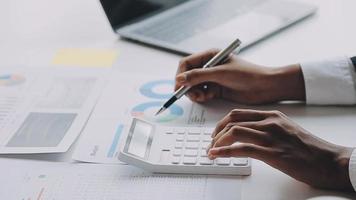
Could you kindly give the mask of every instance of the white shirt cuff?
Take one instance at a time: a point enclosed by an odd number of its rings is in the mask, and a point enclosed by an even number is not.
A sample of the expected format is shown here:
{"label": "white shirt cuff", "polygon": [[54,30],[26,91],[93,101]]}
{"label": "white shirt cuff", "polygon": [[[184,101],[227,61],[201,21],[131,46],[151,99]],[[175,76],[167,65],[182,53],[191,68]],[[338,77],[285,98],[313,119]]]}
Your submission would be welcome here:
{"label": "white shirt cuff", "polygon": [[349,165],[349,173],[350,181],[355,191],[356,191],[356,149],[354,149],[350,158]]}
{"label": "white shirt cuff", "polygon": [[347,105],[356,104],[355,76],[355,71],[352,63],[350,59],[345,57],[338,58],[316,62],[309,62],[301,63],[303,73],[305,82],[306,98],[306,104],[331,105]]}

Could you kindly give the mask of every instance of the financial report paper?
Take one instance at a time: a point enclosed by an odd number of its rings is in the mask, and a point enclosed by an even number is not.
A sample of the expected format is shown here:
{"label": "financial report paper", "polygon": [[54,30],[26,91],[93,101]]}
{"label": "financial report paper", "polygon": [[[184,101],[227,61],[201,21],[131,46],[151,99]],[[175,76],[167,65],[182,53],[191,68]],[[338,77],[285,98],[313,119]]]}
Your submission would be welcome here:
{"label": "financial report paper", "polygon": [[229,110],[232,106],[225,102],[223,103],[216,101],[211,104],[198,104],[192,102],[184,96],[163,113],[158,116],[153,116],[157,111],[168,98],[172,95],[174,86],[174,80],[170,79],[165,79],[155,76],[140,75],[139,73],[131,74],[126,74],[117,72],[113,72],[93,112],[93,113],[81,135],[73,155],[73,159],[86,162],[103,163],[121,163],[117,158],[120,147],[120,137],[127,129],[130,124],[133,117],[138,117],[157,124],[165,126],[215,126],[216,122],[222,118]]}
{"label": "financial report paper", "polygon": [[54,200],[109,200],[164,200],[168,199],[175,200],[210,200],[214,199],[235,200],[239,200],[241,196],[241,185],[239,177],[227,177],[188,175],[182,176],[173,175],[153,174],[147,173],[137,168],[126,165],[88,164],[66,163],[56,163],[32,161],[24,161],[1,159],[0,165],[12,170],[0,172],[3,181],[9,183],[0,188],[0,199],[18,200],[23,199]]}
{"label": "financial report paper", "polygon": [[21,68],[0,68],[0,153],[19,153],[23,154],[34,153],[42,153],[65,152],[75,140],[85,125],[105,83],[106,70],[87,70],[55,68],[32,68],[25,67]]}

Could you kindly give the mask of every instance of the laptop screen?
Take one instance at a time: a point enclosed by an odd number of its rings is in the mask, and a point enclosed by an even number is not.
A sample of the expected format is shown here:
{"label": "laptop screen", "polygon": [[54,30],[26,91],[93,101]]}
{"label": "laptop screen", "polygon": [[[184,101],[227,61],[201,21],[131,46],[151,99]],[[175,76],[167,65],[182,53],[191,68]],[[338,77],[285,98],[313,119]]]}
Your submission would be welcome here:
{"label": "laptop screen", "polygon": [[100,0],[101,3],[113,29],[115,30],[123,26],[157,13],[161,12],[168,9],[185,2],[189,0]]}

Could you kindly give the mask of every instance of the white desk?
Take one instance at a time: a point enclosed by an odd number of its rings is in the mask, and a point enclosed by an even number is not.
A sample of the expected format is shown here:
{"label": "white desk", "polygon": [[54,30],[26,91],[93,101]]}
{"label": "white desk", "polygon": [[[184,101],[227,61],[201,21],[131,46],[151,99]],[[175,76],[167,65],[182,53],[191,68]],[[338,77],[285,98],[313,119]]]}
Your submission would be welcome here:
{"label": "white desk", "polygon": [[[56,49],[64,47],[90,47],[117,48],[121,51],[115,70],[125,71],[138,70],[144,73],[149,73],[174,76],[180,56],[119,40],[112,30],[97,0],[63,0],[59,1],[37,0],[30,1],[24,0],[13,0],[0,2],[0,66],[4,67],[17,65],[44,66],[48,65]],[[241,56],[254,62],[273,65],[281,65],[306,60],[330,57],[337,55],[352,55],[356,53],[355,37],[356,31],[355,22],[351,20],[356,18],[356,2],[352,0],[304,0],[320,6],[318,14],[256,45],[241,53]],[[348,194],[316,190],[294,180],[261,162],[254,160],[252,176],[243,179],[243,199],[315,199],[356,198]],[[279,109],[285,112],[300,124],[315,134],[335,143],[352,146],[356,146],[355,136],[356,132],[356,108],[325,108],[298,106],[280,106],[256,107],[262,109]],[[55,162],[62,161],[71,162],[71,150],[65,154],[53,154],[29,156],[0,156],[3,157],[48,160]]]}

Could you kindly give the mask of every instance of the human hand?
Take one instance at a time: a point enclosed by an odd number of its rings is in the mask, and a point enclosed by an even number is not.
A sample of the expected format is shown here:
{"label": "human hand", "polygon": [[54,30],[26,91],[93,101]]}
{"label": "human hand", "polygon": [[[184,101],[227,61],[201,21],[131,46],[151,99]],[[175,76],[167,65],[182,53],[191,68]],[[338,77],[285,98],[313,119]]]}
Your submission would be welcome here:
{"label": "human hand", "polygon": [[293,122],[286,116],[278,111],[260,111],[236,109],[232,111],[219,122],[212,136],[213,138],[208,154],[210,159],[214,159],[218,157],[251,157],[262,161],[296,179],[315,187],[330,189],[349,190],[353,190],[349,177],[348,170],[349,160],[353,149],[333,144],[314,136]]}
{"label": "human hand", "polygon": [[210,50],[208,51],[192,55],[182,59],[179,65],[176,78],[175,90],[182,86],[187,86],[192,87],[189,91],[187,95],[192,101],[199,102],[204,102],[214,98],[220,98],[244,104],[255,104],[268,103],[286,100],[305,100],[305,96],[304,81],[301,69],[298,64],[284,67],[267,67],[251,63],[234,56],[230,56],[226,62],[218,66],[206,69],[200,68],[219,52],[218,50]]}

